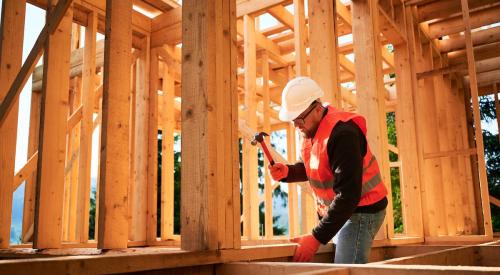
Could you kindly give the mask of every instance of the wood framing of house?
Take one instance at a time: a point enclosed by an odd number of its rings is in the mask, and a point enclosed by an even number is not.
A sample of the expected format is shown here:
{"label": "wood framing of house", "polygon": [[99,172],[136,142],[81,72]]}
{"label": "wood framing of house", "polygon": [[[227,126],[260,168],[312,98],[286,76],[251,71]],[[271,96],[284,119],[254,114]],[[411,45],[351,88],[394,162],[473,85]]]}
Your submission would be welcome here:
{"label": "wood framing of house", "polygon": [[[173,0],[2,0],[0,37],[0,274],[108,273],[253,274],[260,272],[277,274],[300,273],[315,274],[452,273],[463,274],[500,273],[500,244],[493,230],[490,203],[500,208],[500,200],[489,195],[478,96],[494,94],[497,118],[500,111],[498,100],[500,77],[500,2],[492,0],[317,0],[183,0],[181,4]],[[334,244],[322,246],[311,264],[290,263],[295,247],[287,239],[310,232],[318,221],[312,194],[307,182],[286,184],[272,181],[265,168],[269,161],[259,159],[260,149],[249,142],[257,131],[278,132],[286,137],[286,154],[271,150],[277,162],[295,163],[300,141],[293,125],[278,120],[282,88],[295,76],[311,76],[326,92],[322,100],[342,109],[358,112],[367,118],[369,144],[379,163],[385,185],[391,194],[391,170],[399,174],[403,233],[396,233],[392,196],[383,226],[375,238],[369,265],[331,265]],[[19,98],[27,82],[31,80],[30,122],[29,131],[26,161],[22,168],[15,170],[18,116],[28,109],[20,105]],[[46,22],[27,58],[22,59],[26,7],[31,4],[46,11]],[[282,186],[286,191],[288,235],[274,235],[273,193]],[[13,194],[23,184],[24,192],[21,244],[10,244]],[[181,136],[181,175],[180,198],[174,196],[174,135]],[[90,237],[91,164],[97,162],[94,234]],[[387,113],[395,113],[397,144],[388,143]],[[174,208],[180,207],[180,234],[174,233]],[[389,160],[389,151],[397,155],[397,161]]]}

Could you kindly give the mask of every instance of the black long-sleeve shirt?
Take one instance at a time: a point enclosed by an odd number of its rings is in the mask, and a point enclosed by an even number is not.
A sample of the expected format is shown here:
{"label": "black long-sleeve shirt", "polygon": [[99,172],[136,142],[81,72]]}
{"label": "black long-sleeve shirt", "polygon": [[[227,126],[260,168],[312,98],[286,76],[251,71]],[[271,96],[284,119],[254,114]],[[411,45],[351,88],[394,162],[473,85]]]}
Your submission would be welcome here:
{"label": "black long-sleeve shirt", "polygon": [[[331,169],[334,173],[334,183],[333,188],[336,195],[329,207],[326,215],[322,217],[318,225],[314,228],[312,233],[317,240],[325,244],[333,238],[351,216],[354,212],[375,213],[386,208],[388,202],[385,198],[371,205],[357,207],[361,197],[362,183],[363,159],[366,154],[367,142],[365,137],[360,128],[352,121],[340,122],[333,128],[327,146],[328,155]],[[289,182],[308,181],[305,168],[303,161],[292,165],[288,165],[289,171],[287,178],[281,181]]]}

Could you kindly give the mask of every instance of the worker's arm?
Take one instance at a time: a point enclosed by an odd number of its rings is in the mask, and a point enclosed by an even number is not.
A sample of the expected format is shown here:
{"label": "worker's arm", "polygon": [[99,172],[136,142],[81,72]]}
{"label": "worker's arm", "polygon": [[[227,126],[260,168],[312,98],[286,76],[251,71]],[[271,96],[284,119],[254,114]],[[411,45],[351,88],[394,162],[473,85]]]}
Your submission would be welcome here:
{"label": "worker's arm", "polygon": [[288,170],[288,176],[282,181],[286,182],[301,182],[306,181],[308,180],[304,164],[303,162],[298,162],[296,163],[291,165],[287,165],[289,169]]}
{"label": "worker's arm", "polygon": [[289,165],[282,163],[277,163],[268,166],[271,176],[275,181],[288,182],[299,182],[307,180],[306,171],[303,162],[299,162],[293,165]]}
{"label": "worker's arm", "polygon": [[366,153],[366,138],[354,122],[350,121],[345,123],[339,122],[332,131],[327,146],[330,166],[334,173],[335,181],[333,187],[336,195],[328,210],[326,215],[321,219],[319,223],[313,230],[314,237],[321,243],[326,244],[336,234],[355,211],[361,197],[362,185],[362,173],[363,157]]}

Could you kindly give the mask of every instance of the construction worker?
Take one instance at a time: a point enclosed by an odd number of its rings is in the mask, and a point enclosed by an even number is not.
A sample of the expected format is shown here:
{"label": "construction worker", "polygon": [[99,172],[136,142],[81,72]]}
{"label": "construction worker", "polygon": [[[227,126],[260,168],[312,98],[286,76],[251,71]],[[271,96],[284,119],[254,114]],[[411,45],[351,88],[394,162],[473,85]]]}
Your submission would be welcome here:
{"label": "construction worker", "polygon": [[322,104],[319,99],[325,94],[315,81],[308,77],[298,77],[289,81],[283,91],[281,109],[279,113],[280,120],[291,122],[302,134],[301,161],[291,165],[279,163],[269,167],[272,178],[277,181],[290,182],[308,181],[315,197],[317,214],[321,219],[311,233],[291,240],[298,243],[293,260],[301,262],[311,261],[320,244],[325,244],[332,239],[336,245],[334,263],[367,263],[373,239],[383,222],[388,201],[386,197],[387,191],[382,181],[378,164],[367,143],[365,119],[359,114],[347,112]]}

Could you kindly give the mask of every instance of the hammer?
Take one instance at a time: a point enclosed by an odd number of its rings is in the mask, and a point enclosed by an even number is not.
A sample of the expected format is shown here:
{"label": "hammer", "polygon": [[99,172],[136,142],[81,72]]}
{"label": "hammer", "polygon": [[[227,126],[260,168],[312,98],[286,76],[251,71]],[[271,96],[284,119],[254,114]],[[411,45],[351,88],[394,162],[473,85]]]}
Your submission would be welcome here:
{"label": "hammer", "polygon": [[260,132],[255,134],[253,140],[252,138],[251,144],[255,146],[257,143],[258,142],[259,142],[266,156],[269,161],[271,166],[273,166],[275,163],[266,145],[264,138],[264,136],[270,136],[266,133],[264,132]]}

